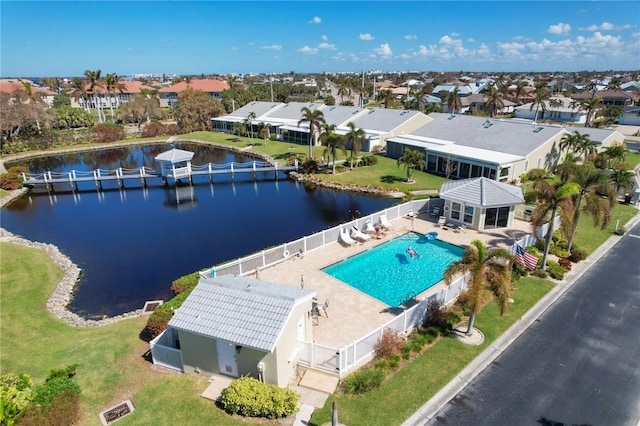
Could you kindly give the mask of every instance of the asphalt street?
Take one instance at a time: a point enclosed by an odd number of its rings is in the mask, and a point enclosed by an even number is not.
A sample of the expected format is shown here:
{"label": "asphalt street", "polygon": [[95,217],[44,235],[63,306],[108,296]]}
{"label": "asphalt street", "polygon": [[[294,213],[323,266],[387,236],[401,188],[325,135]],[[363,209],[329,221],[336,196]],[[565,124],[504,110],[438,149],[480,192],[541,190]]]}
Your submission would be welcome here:
{"label": "asphalt street", "polygon": [[435,414],[414,424],[441,425],[541,425],[545,426],[578,425],[638,425],[640,420],[640,223],[636,225],[610,249],[497,358]]}

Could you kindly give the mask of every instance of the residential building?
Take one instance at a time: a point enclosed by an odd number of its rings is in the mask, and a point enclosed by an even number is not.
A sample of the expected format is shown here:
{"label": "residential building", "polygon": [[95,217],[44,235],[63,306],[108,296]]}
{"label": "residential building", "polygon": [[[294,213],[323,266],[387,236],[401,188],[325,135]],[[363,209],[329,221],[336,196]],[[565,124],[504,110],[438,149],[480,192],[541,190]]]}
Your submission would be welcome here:
{"label": "residential building", "polygon": [[174,105],[178,102],[178,95],[189,88],[196,90],[202,91],[210,95],[211,99],[222,100],[222,91],[230,89],[230,86],[226,82],[214,79],[193,79],[188,82],[184,81],[159,90],[160,100],[160,107],[170,107]]}
{"label": "residential building", "polygon": [[587,112],[581,109],[573,99],[561,96],[557,96],[544,101],[545,106],[544,109],[535,105],[532,108],[532,104],[524,104],[514,108],[515,118],[520,118],[530,120],[549,120],[559,122],[563,122],[579,124],[585,124]]}

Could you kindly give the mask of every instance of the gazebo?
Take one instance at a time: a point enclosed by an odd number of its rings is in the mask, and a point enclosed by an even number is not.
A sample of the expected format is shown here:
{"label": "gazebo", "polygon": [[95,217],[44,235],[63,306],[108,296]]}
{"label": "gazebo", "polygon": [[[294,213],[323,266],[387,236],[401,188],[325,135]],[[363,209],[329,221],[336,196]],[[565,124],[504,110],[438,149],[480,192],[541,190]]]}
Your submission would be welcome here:
{"label": "gazebo", "polygon": [[524,203],[524,197],[520,188],[484,177],[475,178],[445,182],[441,185],[440,196],[444,201],[444,214],[446,222],[480,231],[487,229],[504,228],[509,228],[513,222],[515,206]]}
{"label": "gazebo", "polygon": [[180,179],[186,177],[191,183],[191,161],[195,153],[188,151],[175,148],[162,153],[156,156],[154,159],[160,163],[160,173],[165,184],[167,183],[168,178],[173,178],[176,182]]}

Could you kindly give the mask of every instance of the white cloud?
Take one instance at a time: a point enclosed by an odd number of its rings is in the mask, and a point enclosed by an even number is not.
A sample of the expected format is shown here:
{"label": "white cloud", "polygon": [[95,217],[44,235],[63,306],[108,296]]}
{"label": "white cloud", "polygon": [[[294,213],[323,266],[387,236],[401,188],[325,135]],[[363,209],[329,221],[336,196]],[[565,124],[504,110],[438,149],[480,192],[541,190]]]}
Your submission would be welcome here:
{"label": "white cloud", "polygon": [[477,41],[473,38],[469,38],[466,40],[470,43],[474,43]]}
{"label": "white cloud", "polygon": [[371,41],[375,39],[375,37],[368,33],[360,33],[359,35],[359,39],[362,40],[367,41]]}
{"label": "white cloud", "polygon": [[283,48],[282,47],[281,45],[271,45],[269,46],[262,46],[261,49],[268,50],[274,50],[279,51]]}
{"label": "white cloud", "polygon": [[390,47],[388,43],[384,43],[379,46],[379,48],[374,49],[374,52],[378,55],[387,57],[392,56],[392,52]]}
{"label": "white cloud", "polygon": [[315,17],[307,23],[312,24],[320,24],[322,21],[323,20],[319,17],[315,16]]}
{"label": "white cloud", "polygon": [[418,39],[417,35],[413,35],[407,34],[409,35],[405,35],[404,38],[406,40],[416,40]]}
{"label": "white cloud", "polygon": [[296,50],[299,53],[306,55],[314,55],[318,53],[318,49],[316,48],[312,48],[308,46],[305,45],[304,47]]}
{"label": "white cloud", "polygon": [[318,48],[321,49],[332,50],[336,50],[336,48],[334,44],[323,42],[318,45]]}
{"label": "white cloud", "polygon": [[549,25],[551,26],[547,29],[547,33],[551,34],[558,35],[568,34],[571,30],[571,26],[569,24],[561,23],[557,23],[559,24]]}
{"label": "white cloud", "polygon": [[460,37],[460,34],[455,32],[452,32],[451,35],[453,37]]}
{"label": "white cloud", "polygon": [[327,41],[328,39],[329,38],[325,35],[322,35],[321,38],[322,41]]}
{"label": "white cloud", "polygon": [[599,31],[619,31],[631,28],[634,26],[628,24],[617,26],[611,23],[604,22],[599,25],[592,25],[585,28],[581,28],[579,29],[592,32]]}

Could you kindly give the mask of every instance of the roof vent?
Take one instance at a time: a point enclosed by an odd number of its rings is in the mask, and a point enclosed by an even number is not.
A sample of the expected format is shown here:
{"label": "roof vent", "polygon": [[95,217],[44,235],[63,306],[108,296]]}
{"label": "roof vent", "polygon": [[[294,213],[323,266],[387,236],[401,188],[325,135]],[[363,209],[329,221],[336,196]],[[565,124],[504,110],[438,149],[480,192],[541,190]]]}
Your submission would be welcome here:
{"label": "roof vent", "polygon": [[488,128],[492,126],[494,124],[488,119],[484,122],[483,126],[484,128]]}
{"label": "roof vent", "polygon": [[533,131],[534,133],[538,133],[543,130],[543,127],[537,126],[539,127],[536,127]]}
{"label": "roof vent", "polygon": [[452,113],[448,118],[448,120],[451,120],[455,118],[456,116]]}

